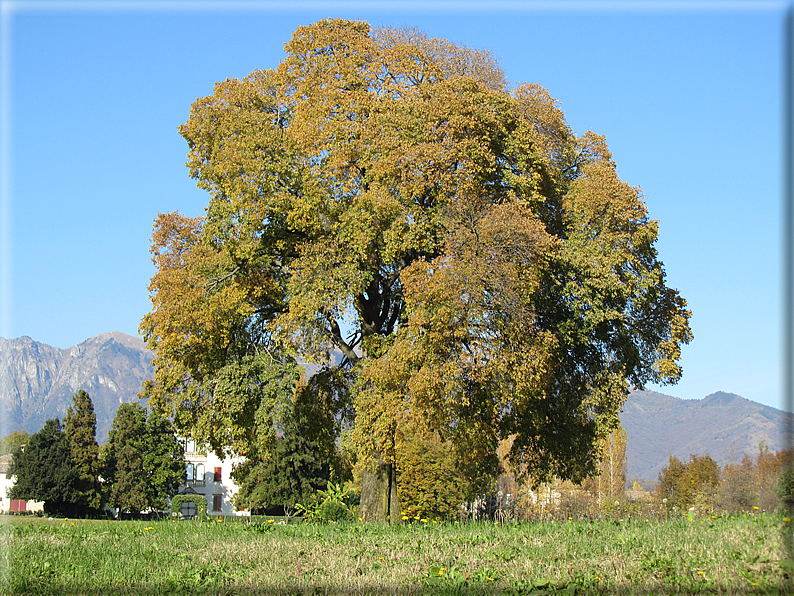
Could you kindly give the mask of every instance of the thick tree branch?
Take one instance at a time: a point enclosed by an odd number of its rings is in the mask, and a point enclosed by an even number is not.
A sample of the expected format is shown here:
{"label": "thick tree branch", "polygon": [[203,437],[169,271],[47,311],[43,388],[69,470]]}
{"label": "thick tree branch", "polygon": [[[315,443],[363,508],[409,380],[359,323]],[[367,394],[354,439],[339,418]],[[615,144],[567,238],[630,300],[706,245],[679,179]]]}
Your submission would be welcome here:
{"label": "thick tree branch", "polygon": [[322,327],[323,331],[340,350],[352,365],[356,364],[360,359],[351,346],[342,338],[340,328],[337,321],[329,314],[323,313],[324,316],[329,323],[330,329]]}
{"label": "thick tree branch", "polygon": [[205,285],[204,290],[208,291],[214,288],[235,275],[241,270],[242,266],[243,265],[239,265],[230,272],[217,278],[208,281]]}

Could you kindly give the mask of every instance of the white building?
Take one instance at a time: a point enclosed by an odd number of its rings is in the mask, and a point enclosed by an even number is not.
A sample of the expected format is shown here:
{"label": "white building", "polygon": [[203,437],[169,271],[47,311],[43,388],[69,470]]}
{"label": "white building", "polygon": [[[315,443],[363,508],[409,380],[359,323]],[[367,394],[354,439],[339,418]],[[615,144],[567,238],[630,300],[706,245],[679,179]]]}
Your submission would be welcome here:
{"label": "white building", "polygon": [[232,457],[221,460],[211,451],[205,448],[198,448],[195,441],[180,439],[185,451],[186,471],[185,482],[180,488],[179,493],[191,492],[204,495],[207,500],[207,513],[240,516],[248,516],[250,512],[237,510],[232,503],[239,487],[231,480],[231,473],[233,465],[243,460],[239,457]]}

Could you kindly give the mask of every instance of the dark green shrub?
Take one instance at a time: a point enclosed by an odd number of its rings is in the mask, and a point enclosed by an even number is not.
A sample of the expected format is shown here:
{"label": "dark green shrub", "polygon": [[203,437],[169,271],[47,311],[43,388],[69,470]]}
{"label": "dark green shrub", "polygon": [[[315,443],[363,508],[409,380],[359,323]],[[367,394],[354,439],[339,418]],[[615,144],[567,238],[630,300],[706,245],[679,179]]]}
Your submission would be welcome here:
{"label": "dark green shrub", "polygon": [[350,519],[350,512],[344,504],[338,501],[332,500],[327,500],[320,505],[317,511],[317,518],[323,521],[340,521]]}

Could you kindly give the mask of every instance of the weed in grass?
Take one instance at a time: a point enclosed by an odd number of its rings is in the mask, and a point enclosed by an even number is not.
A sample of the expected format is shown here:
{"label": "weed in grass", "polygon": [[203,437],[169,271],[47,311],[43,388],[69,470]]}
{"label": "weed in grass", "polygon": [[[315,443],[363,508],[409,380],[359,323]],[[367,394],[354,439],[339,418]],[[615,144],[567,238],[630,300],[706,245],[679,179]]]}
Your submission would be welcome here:
{"label": "weed in grass", "polygon": [[454,595],[463,594],[465,588],[467,583],[468,576],[465,576],[454,568],[450,568],[434,565],[429,568],[427,576],[423,580],[423,585],[426,591],[433,593]]}

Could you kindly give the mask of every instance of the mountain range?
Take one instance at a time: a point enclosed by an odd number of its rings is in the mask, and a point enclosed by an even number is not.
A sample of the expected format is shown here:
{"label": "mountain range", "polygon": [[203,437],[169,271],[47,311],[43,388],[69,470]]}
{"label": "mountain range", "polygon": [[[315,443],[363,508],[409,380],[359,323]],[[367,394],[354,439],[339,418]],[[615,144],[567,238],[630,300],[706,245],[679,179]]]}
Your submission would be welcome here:
{"label": "mountain range", "polygon": [[137,401],[142,382],[153,377],[151,363],[154,354],[147,350],[143,339],[113,331],[96,336],[68,349],[61,349],[37,342],[28,337],[8,340],[0,338],[0,418],[2,434],[6,435],[16,430],[24,430],[31,434],[41,429],[47,419],[58,417],[63,421],[68,407],[72,405],[72,397],[79,390],[85,390],[91,397],[97,418],[97,440],[101,443],[105,441],[117,408],[121,403]]}
{"label": "mountain range", "polygon": [[633,391],[626,400],[621,416],[621,422],[627,433],[628,477],[656,480],[659,473],[669,462],[669,455],[673,455],[682,461],[688,461],[691,455],[709,455],[721,466],[739,461],[744,454],[757,455],[761,444],[774,451],[791,447],[793,438],[789,429],[794,427],[792,414],[748,400],[738,395],[719,391],[699,400],[685,400],[651,391]]}
{"label": "mountain range", "polygon": [[[82,388],[91,396],[97,417],[97,441],[105,442],[118,404],[137,401],[142,382],[153,377],[151,362],[154,355],[140,338],[113,331],[96,336],[68,349],[60,349],[37,342],[28,337],[0,341],[0,437],[19,429],[34,433],[41,429],[47,419],[58,417],[63,419],[75,393]],[[621,420],[627,434],[628,477],[655,481],[671,454],[686,462],[691,454],[709,454],[721,465],[739,460],[745,453],[756,455],[761,443],[773,451],[792,445],[792,436],[783,432],[787,422],[792,429],[792,414],[748,400],[732,393],[718,392],[699,400],[685,400],[651,391],[632,391],[624,405]]]}

